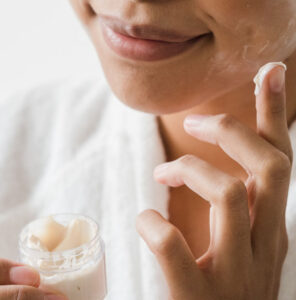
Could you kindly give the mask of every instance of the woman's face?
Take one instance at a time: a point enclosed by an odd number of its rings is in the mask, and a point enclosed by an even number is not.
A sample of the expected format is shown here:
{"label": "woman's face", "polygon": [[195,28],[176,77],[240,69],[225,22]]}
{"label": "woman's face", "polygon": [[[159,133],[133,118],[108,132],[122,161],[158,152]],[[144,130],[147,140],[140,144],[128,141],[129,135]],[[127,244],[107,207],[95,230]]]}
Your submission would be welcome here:
{"label": "woman's face", "polygon": [[[119,99],[127,105],[135,109],[155,114],[166,114],[184,110],[213,99],[227,92],[251,81],[260,66],[270,61],[283,61],[296,50],[296,0],[290,0],[137,0],[70,0],[73,6],[93,41],[108,81],[112,89]],[[194,43],[186,51],[172,57],[148,61],[119,55],[110,48],[103,37],[100,15],[116,17],[131,25],[151,25],[168,30],[174,30],[189,36],[203,36]]]}

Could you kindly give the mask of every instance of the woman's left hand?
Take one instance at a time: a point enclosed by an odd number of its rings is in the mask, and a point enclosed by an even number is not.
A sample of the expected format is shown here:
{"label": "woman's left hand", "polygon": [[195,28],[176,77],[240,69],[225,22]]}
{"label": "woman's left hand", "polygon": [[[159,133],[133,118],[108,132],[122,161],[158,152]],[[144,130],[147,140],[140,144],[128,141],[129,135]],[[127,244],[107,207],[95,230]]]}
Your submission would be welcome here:
{"label": "woman's left hand", "polygon": [[137,218],[137,229],[158,260],[165,275],[170,291],[170,297],[175,300],[247,300],[277,299],[282,266],[286,255],[288,244],[285,222],[285,211],[290,179],[292,160],[292,150],[287,125],[284,81],[285,76],[283,67],[277,66],[266,75],[260,92],[256,99],[257,119],[257,133],[229,115],[225,114],[196,118],[196,122],[184,123],[187,132],[198,139],[220,146],[229,156],[240,164],[249,175],[248,180],[244,182],[221,171],[204,161],[193,155],[185,155],[174,161],[163,164],[164,168],[156,168],[154,175],[159,182],[174,187],[185,184],[193,191],[210,202],[210,227],[211,239],[209,249],[203,256],[196,260],[180,231],[153,209],[145,211]]}

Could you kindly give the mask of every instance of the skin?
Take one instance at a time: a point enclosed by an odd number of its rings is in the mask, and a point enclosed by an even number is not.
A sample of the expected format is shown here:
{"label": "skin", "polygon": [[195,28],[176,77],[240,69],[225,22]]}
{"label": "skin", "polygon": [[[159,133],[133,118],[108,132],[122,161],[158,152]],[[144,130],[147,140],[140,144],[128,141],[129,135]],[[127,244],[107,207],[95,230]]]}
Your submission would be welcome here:
{"label": "skin", "polygon": [[180,230],[154,211],[144,211],[137,220],[137,227],[139,232],[157,258],[165,274],[171,293],[171,299],[204,299],[277,299],[282,265],[287,252],[288,243],[285,222],[285,211],[293,156],[288,131],[285,104],[285,89],[283,83],[279,90],[269,83],[285,73],[280,66],[270,72],[265,79],[261,93],[256,97],[257,120],[257,133],[229,114],[212,115],[202,119],[199,125],[184,125],[185,130],[194,137],[220,147],[224,152],[235,160],[245,169],[249,176],[246,182],[223,172],[205,161],[193,155],[186,155],[172,162],[160,165],[155,169],[154,176],[159,182],[174,187],[185,185],[210,203],[210,244],[206,254],[196,259]]}
{"label": "skin", "polygon": [[[160,1],[140,1],[112,0],[108,1],[100,0],[70,0],[92,41],[97,52],[109,83],[118,98],[130,107],[155,114],[164,115],[189,109],[219,97],[229,92],[249,83],[262,65],[270,61],[282,61],[292,55],[296,47],[296,38],[294,33],[296,29],[295,13],[296,9],[295,1],[289,0],[256,1],[252,0],[232,0],[216,1],[194,0],[178,1],[174,0]],[[103,14],[116,16],[134,24],[147,23],[179,30],[185,33],[196,35],[203,33],[213,33],[205,41],[187,53],[174,58],[153,63],[146,63],[125,59],[114,54],[103,40],[101,30],[98,21],[98,14]]]}
{"label": "skin", "polygon": [[[163,172],[155,171],[154,176],[157,181],[171,186],[170,217],[167,221],[155,211],[145,211],[137,218],[137,229],[158,260],[166,277],[172,300],[240,299],[277,299],[281,270],[287,249],[287,240],[284,214],[285,210],[292,162],[292,152],[287,128],[296,118],[296,92],[294,79],[296,75],[296,4],[294,0],[188,0],[184,1],[170,0],[149,1],[133,0],[69,0],[94,44],[110,86],[121,101],[132,108],[157,115],[161,137],[170,163]],[[145,63],[122,58],[114,54],[104,42],[98,21],[98,13],[117,16],[132,23],[146,23],[178,29],[184,33],[196,35],[211,33],[203,42],[182,55],[161,61]],[[10,270],[16,263],[0,260],[0,299],[44,299],[45,292],[37,288],[36,274],[28,282],[28,270],[19,270],[18,280],[12,280]],[[260,94],[255,100],[252,80],[260,66],[271,61],[283,61],[287,64],[286,85],[276,92],[269,88],[269,79],[283,70],[275,67],[267,76]],[[185,126],[184,120],[188,114],[209,114],[214,116],[202,120],[202,126]]]}
{"label": "skin", "polygon": [[[227,113],[233,116],[249,127],[256,131],[256,109],[254,103],[255,98],[253,94],[254,88],[254,83],[249,83],[244,87],[237,89],[218,99],[191,109],[174,114],[162,115],[159,119],[160,130],[167,154],[167,161],[172,161],[189,153],[201,158],[227,173],[244,181],[247,179],[248,175],[242,167],[235,161],[230,158],[223,150],[216,146],[194,138],[187,133],[183,127],[183,122],[187,114],[201,113],[202,114],[218,114]],[[186,238],[196,258],[203,254],[207,249],[209,242],[209,204],[203,200],[200,196],[193,192],[185,186],[169,188],[171,193],[169,208],[171,222],[177,226],[182,232]],[[288,70],[286,74],[287,113],[287,121],[288,127],[295,120],[296,106],[295,98],[296,98],[295,80],[296,76],[296,65],[295,54],[284,62],[288,65]],[[234,101],[239,98],[241,101]]]}
{"label": "skin", "polygon": [[0,259],[0,300],[41,300],[67,300],[66,297],[56,293],[53,291],[48,289],[40,288],[40,276],[37,271],[27,266],[4,259]]}
{"label": "skin", "polygon": [[[169,220],[165,220],[156,211],[145,211],[138,218],[137,229],[157,258],[164,272],[173,299],[277,299],[281,269],[287,250],[287,240],[284,215],[292,161],[292,152],[287,128],[296,118],[296,92],[294,80],[296,76],[296,23],[295,19],[296,3],[291,0],[240,0],[137,1],[111,0],[69,0],[93,42],[111,88],[121,101],[132,108],[157,115],[159,130],[170,166],[160,173],[155,170],[154,177],[159,183],[170,185]],[[174,58],[151,63],[130,60],[115,55],[108,47],[103,40],[98,21],[100,13],[119,17],[134,24],[148,23],[162,27],[177,28],[184,33],[191,34],[212,33],[201,44]],[[261,94],[255,100],[252,80],[260,67],[269,61],[284,61],[287,65],[286,86],[275,92],[269,88],[269,79],[282,69],[277,67],[268,74]],[[202,126],[189,129],[183,123],[188,114],[209,114],[214,116],[205,120]]]}

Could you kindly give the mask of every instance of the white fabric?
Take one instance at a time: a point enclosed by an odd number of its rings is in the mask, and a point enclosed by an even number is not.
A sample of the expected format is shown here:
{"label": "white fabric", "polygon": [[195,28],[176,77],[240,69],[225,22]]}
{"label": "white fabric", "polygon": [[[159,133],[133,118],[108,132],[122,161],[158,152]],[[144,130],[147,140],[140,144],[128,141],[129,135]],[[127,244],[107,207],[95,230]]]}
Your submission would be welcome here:
{"label": "white fabric", "polygon": [[[146,208],[157,209],[165,218],[169,215],[167,210],[169,195],[168,186],[157,183],[152,176],[154,167],[165,161],[165,155],[155,116],[134,110],[121,103],[113,94],[104,79],[90,78],[72,78],[64,82],[55,82],[28,90],[22,90],[0,100],[0,234],[1,238],[0,257],[18,259],[17,241],[20,230],[28,222],[37,217],[54,213],[79,213],[91,216],[99,222],[106,245],[108,284],[108,300],[165,300],[168,294],[163,276],[154,257],[135,231],[135,219],[137,214]],[[289,300],[296,299],[296,287],[294,283],[296,275],[296,167],[294,163],[287,213],[287,223],[290,240],[290,248],[283,271],[280,300]],[[296,121],[290,129],[294,150],[296,152]]]}
{"label": "white fabric", "polygon": [[18,88],[28,86],[33,83],[37,83],[46,82],[51,79],[56,78],[65,78],[71,74],[77,74],[86,73],[91,70],[97,72],[99,68],[98,60],[98,56],[91,40],[76,14],[70,5],[70,1],[60,0],[14,0],[6,1],[2,0],[0,3],[0,43],[1,47],[0,56],[0,93],[12,91],[17,86]]}

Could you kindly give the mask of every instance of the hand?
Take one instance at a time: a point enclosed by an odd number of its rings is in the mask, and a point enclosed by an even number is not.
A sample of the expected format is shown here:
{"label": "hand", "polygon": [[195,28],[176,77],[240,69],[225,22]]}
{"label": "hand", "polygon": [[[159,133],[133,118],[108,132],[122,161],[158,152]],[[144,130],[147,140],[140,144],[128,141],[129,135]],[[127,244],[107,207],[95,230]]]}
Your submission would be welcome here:
{"label": "hand", "polygon": [[284,72],[283,67],[275,67],[265,77],[261,91],[256,99],[257,121],[257,133],[227,114],[200,117],[196,116],[194,122],[184,123],[185,130],[194,137],[219,146],[245,169],[249,176],[246,183],[217,169],[208,163],[192,155],[185,155],[174,161],[160,165],[155,170],[154,175],[159,182],[174,187],[185,185],[210,203],[210,233],[211,237],[209,249],[203,256],[196,260],[180,231],[155,211],[151,210],[144,211],[137,219],[137,229],[155,255],[166,277],[172,300],[263,300],[277,299],[282,265],[286,255],[288,244],[285,222],[285,211],[289,185],[292,161],[292,150],[287,126],[285,101]]}
{"label": "hand", "polygon": [[26,266],[15,263],[4,259],[0,259],[0,300],[66,300],[66,298],[60,295],[54,294],[48,292],[38,288],[40,283],[40,277],[38,272]]}

